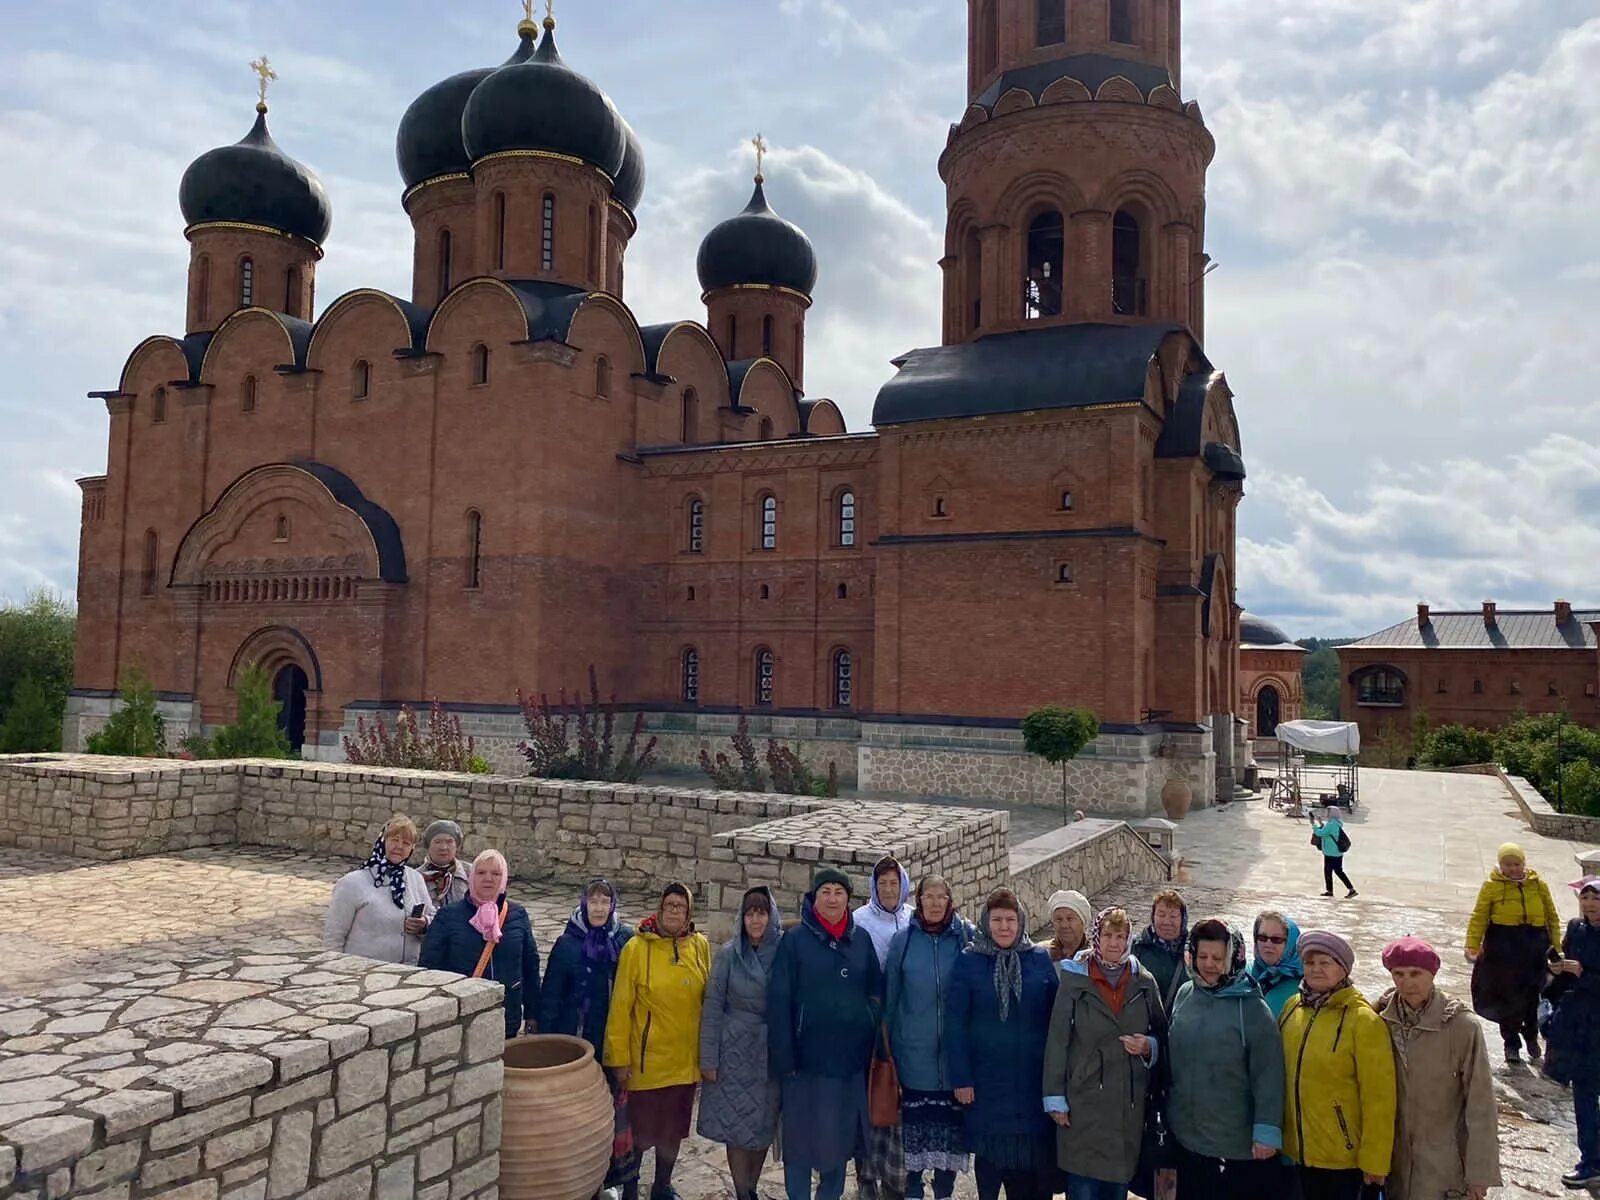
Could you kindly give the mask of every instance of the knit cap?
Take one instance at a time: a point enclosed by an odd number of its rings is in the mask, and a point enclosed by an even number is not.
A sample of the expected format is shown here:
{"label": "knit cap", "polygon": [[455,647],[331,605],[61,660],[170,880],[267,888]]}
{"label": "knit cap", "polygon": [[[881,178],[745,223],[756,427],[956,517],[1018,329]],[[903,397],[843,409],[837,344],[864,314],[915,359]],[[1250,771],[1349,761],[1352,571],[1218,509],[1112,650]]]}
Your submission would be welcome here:
{"label": "knit cap", "polygon": [[1298,950],[1303,960],[1309,953],[1318,952],[1328,955],[1340,963],[1347,974],[1352,970],[1356,957],[1355,952],[1348,940],[1338,934],[1321,930],[1303,931],[1298,943]]}
{"label": "knit cap", "polygon": [[1077,914],[1086,931],[1093,922],[1093,912],[1087,899],[1081,892],[1074,890],[1062,890],[1054,893],[1048,900],[1048,910],[1052,917],[1058,909],[1065,907]]}
{"label": "knit cap", "polygon": [[454,838],[459,849],[463,841],[463,834],[460,825],[450,819],[437,819],[430,823],[423,832],[422,844],[425,851],[436,836],[448,835]]}
{"label": "knit cap", "polygon": [[1408,935],[1392,942],[1382,951],[1382,964],[1387,971],[1403,968],[1419,968],[1436,975],[1441,965],[1440,957],[1431,945],[1422,938]]}
{"label": "knit cap", "polygon": [[842,886],[848,895],[853,895],[853,890],[849,877],[838,868],[830,866],[823,866],[815,873],[812,879],[811,890],[813,895],[827,884],[836,884]]}
{"label": "knit cap", "polygon": [[1516,843],[1509,842],[1502,844],[1496,851],[1496,862],[1504,861],[1508,859],[1519,862],[1526,863],[1526,856],[1524,850]]}

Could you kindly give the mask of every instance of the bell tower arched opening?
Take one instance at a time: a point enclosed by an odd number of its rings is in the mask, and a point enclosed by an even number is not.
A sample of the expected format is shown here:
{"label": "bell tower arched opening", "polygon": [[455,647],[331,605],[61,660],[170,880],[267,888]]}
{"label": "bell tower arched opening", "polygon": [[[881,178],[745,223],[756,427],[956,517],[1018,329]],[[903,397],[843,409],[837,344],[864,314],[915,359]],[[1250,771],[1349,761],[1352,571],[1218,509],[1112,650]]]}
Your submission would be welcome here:
{"label": "bell tower arched opening", "polygon": [[306,672],[298,664],[290,663],[280,668],[273,682],[273,694],[279,705],[277,718],[279,728],[284,733],[292,752],[299,752],[305,743],[306,728],[308,679]]}

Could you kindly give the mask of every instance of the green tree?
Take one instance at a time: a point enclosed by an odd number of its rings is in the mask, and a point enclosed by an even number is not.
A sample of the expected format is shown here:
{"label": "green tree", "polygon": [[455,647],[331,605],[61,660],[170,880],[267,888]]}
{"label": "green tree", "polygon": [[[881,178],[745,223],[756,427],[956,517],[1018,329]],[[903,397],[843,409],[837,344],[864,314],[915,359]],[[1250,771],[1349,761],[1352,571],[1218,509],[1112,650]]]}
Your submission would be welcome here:
{"label": "green tree", "polygon": [[86,750],[91,754],[125,757],[160,757],[166,755],[164,722],[157,710],[155,692],[147,676],[139,668],[130,668],[124,676],[121,688],[122,706],[115,711],[104,728],[87,739]]}
{"label": "green tree", "polygon": [[1062,768],[1062,812],[1064,825],[1067,818],[1067,764],[1099,735],[1099,719],[1093,712],[1087,709],[1046,706],[1028,714],[1021,724],[1026,751]]}
{"label": "green tree", "polygon": [[[6,721],[23,680],[30,679],[56,707],[55,720],[59,727],[72,677],[76,613],[61,597],[42,590],[31,593],[22,605],[7,603],[0,607],[0,722]],[[41,704],[37,692],[27,699],[31,705]],[[28,716],[29,721],[37,720],[36,713]]]}
{"label": "green tree", "polygon": [[281,703],[272,696],[271,684],[265,672],[255,664],[249,664],[239,672],[235,689],[238,701],[235,723],[219,728],[210,741],[210,758],[288,758],[292,754],[289,742],[278,722]]}
{"label": "green tree", "polygon": [[61,743],[64,694],[30,675],[24,677],[13,692],[11,704],[4,721],[0,726],[0,752],[17,753],[60,750]]}
{"label": "green tree", "polygon": [[1451,767],[1494,762],[1496,755],[1495,737],[1491,732],[1457,724],[1447,724],[1434,729],[1428,736],[1420,758],[1426,765],[1436,767]]}
{"label": "green tree", "polygon": [[1348,639],[1326,639],[1308,638],[1297,642],[1309,652],[1302,667],[1303,711],[1307,719],[1340,720],[1340,672],[1336,647],[1347,643]]}

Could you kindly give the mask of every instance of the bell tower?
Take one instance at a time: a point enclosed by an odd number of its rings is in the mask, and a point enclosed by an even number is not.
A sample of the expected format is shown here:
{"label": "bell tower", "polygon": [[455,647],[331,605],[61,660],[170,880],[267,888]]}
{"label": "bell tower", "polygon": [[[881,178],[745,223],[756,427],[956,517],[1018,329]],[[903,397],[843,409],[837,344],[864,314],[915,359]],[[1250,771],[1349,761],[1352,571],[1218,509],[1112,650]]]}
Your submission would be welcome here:
{"label": "bell tower", "polygon": [[1180,0],[969,0],[969,107],[952,130],[939,167],[947,188],[944,342],[951,345],[990,333],[1068,323],[1178,324],[1203,337],[1205,175],[1216,148],[1196,104],[1181,99]]}

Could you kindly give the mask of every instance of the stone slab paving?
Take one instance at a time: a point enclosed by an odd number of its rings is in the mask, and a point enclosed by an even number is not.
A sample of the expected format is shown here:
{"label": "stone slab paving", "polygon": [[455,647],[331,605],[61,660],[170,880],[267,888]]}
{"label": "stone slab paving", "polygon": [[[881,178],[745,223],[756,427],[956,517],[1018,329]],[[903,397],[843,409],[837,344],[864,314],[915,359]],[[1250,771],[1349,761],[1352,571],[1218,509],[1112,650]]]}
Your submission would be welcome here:
{"label": "stone slab paving", "polygon": [[[1573,844],[1539,837],[1526,828],[1497,781],[1479,776],[1364,771],[1362,805],[1348,822],[1353,845],[1347,865],[1362,894],[1356,900],[1322,900],[1320,865],[1304,820],[1290,821],[1255,801],[1192,813],[1180,826],[1179,845],[1186,862],[1181,882],[1197,914],[1218,913],[1244,923],[1260,908],[1281,907],[1306,925],[1321,923],[1352,935],[1358,950],[1357,983],[1373,996],[1383,981],[1378,952],[1390,938],[1409,931],[1429,936],[1446,952],[1441,985],[1461,995],[1467,988],[1467,967],[1459,952],[1467,914],[1500,842],[1518,840],[1539,872],[1552,880],[1565,916],[1577,914],[1567,882],[1577,876]],[[37,854],[0,863],[0,885],[24,902],[12,905],[0,937],[0,960],[8,963],[0,995],[23,993],[118,963],[122,969],[153,968],[181,953],[266,953],[282,946],[319,947],[322,917],[331,885],[351,864],[344,860],[287,851],[209,849],[120,863],[94,864]],[[1491,1029],[1490,1052],[1496,1067],[1508,1185],[1498,1196],[1519,1198],[1563,1195],[1558,1177],[1576,1157],[1571,1112],[1565,1093],[1527,1067],[1507,1068]],[[729,1195],[721,1149],[694,1139],[686,1147],[676,1181],[685,1200],[709,1200]],[[530,907],[542,951],[549,949],[574,901],[571,889],[515,883],[512,894]],[[1148,902],[1150,884],[1102,896],[1141,910]],[[642,915],[649,901],[629,895],[623,905],[631,919]],[[771,1171],[762,1193],[770,1199],[783,1195],[779,1176]],[[956,1194],[964,1200],[976,1195],[965,1177]]]}

